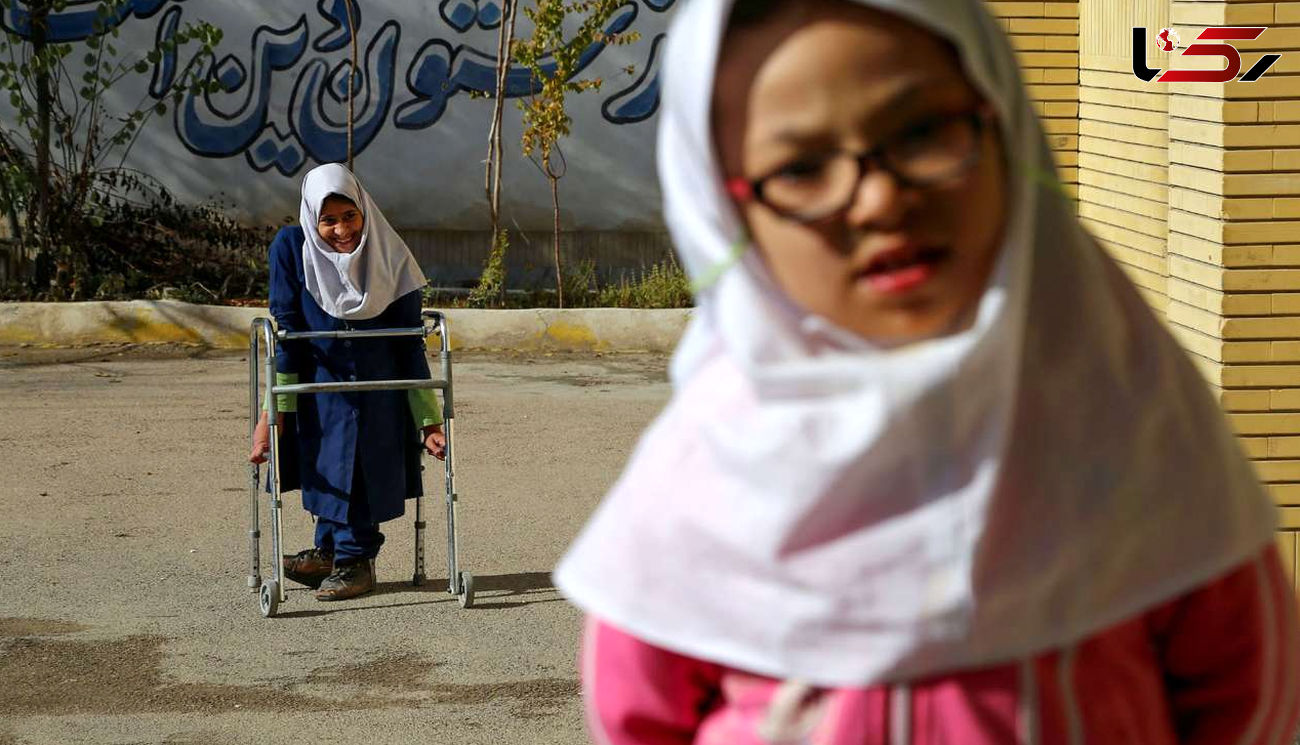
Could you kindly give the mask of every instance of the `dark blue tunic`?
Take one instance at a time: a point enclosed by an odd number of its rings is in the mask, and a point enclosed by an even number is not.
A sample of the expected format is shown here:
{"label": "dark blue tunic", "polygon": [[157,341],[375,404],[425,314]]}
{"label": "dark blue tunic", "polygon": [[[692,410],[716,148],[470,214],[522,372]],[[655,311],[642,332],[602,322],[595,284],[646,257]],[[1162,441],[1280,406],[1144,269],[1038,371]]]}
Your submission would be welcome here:
{"label": "dark blue tunic", "polygon": [[[371,521],[380,523],[403,515],[405,499],[421,495],[420,464],[421,444],[405,391],[375,391],[371,392],[303,394],[298,397],[298,414],[286,418],[286,436],[281,440],[282,490],[302,489],[304,507],[312,513],[338,522],[347,522],[349,496],[356,468],[367,497]],[[301,383],[391,379],[428,379],[430,374],[422,338],[330,339],[284,342],[277,349],[277,372],[297,374]],[[271,243],[269,306],[279,328],[290,331],[316,331],[420,326],[421,305],[419,289],[394,300],[377,318],[349,322],[327,315],[305,288],[302,252],[305,238],[301,227],[283,227]]]}

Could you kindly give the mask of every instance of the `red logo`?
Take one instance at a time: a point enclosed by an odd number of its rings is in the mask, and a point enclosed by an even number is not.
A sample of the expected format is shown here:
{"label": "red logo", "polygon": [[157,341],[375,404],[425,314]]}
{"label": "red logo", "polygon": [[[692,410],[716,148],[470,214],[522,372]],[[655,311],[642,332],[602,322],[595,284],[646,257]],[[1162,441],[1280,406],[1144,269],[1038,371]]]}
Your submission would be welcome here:
{"label": "red logo", "polygon": [[1162,28],[1157,37],[1156,45],[1159,50],[1163,52],[1169,52],[1179,45],[1180,39],[1176,31],[1171,28]]}
{"label": "red logo", "polygon": [[[1161,75],[1156,82],[1182,83],[1189,82],[1225,83],[1234,80],[1241,71],[1242,63],[1240,54],[1236,48],[1227,43],[1203,43],[1199,42],[1247,41],[1257,39],[1268,27],[1207,27],[1196,37],[1198,42],[1190,44],[1181,54],[1187,56],[1206,56],[1223,58],[1227,64],[1220,70],[1183,70],[1171,69],[1164,71],[1146,67],[1146,27],[1136,27],[1132,30],[1133,74],[1146,83]],[[1240,78],[1239,82],[1255,82],[1280,58],[1280,54],[1270,53],[1264,55]],[[1157,34],[1156,43],[1158,49],[1167,52],[1174,50],[1179,44],[1178,33],[1172,29],[1166,27]]]}

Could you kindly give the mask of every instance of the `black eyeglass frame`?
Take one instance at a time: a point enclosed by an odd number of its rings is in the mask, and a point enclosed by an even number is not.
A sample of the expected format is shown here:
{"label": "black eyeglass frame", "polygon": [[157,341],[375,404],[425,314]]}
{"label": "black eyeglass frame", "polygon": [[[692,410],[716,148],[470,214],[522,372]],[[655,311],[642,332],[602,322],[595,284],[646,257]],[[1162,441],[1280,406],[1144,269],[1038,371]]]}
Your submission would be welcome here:
{"label": "black eyeglass frame", "polygon": [[[726,187],[729,194],[739,202],[756,201],[779,216],[793,221],[807,223],[816,222],[844,211],[852,204],[853,196],[862,180],[872,170],[869,166],[873,165],[893,176],[901,186],[921,189],[932,188],[965,174],[980,161],[981,147],[975,146],[965,160],[954,166],[951,171],[931,180],[920,181],[910,178],[891,165],[883,155],[895,142],[896,138],[890,138],[874,147],[854,156],[858,169],[857,176],[854,180],[855,188],[848,191],[845,203],[830,209],[810,214],[782,208],[771,204],[763,196],[764,183],[778,175],[779,170],[754,179],[736,177],[726,181]],[[979,142],[987,129],[993,125],[994,115],[986,103],[973,110],[955,115],[951,119],[967,121],[971,125],[975,142]]]}

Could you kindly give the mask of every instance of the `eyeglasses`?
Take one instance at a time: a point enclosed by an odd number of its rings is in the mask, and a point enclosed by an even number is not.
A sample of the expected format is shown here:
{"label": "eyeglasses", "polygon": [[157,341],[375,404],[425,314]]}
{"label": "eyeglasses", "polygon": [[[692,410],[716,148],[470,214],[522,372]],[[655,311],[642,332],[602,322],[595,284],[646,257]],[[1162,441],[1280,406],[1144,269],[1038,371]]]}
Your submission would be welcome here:
{"label": "eyeglasses", "polygon": [[800,222],[813,222],[843,211],[849,207],[861,181],[874,165],[889,173],[903,186],[931,188],[953,183],[979,161],[981,135],[990,122],[991,114],[985,107],[976,111],[927,119],[883,141],[874,148],[862,153],[838,151],[798,159],[758,179],[733,178],[726,182],[727,191],[740,202],[757,201],[782,217]]}

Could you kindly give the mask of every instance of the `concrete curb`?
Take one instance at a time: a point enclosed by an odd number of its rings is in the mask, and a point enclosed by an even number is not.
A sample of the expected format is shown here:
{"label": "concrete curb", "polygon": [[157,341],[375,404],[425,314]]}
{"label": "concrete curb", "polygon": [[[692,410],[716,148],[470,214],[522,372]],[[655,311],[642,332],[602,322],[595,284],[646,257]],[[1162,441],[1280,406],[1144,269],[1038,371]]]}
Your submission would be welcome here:
{"label": "concrete curb", "polygon": [[[136,301],[114,302],[46,303],[0,303],[0,345],[83,346],[101,343],[183,343],[212,348],[247,348],[249,326],[254,318],[269,315],[267,309],[198,305],[174,301]],[[595,309],[562,309],[492,310],[456,309],[447,310],[453,349],[478,350],[636,351],[669,352],[675,347],[690,317],[691,309],[662,309],[646,310],[603,308]]]}

